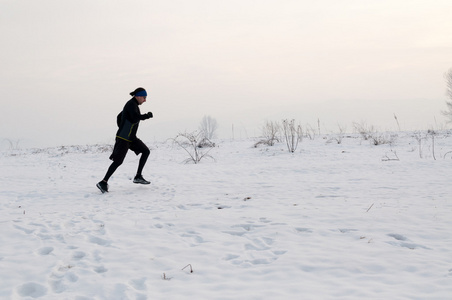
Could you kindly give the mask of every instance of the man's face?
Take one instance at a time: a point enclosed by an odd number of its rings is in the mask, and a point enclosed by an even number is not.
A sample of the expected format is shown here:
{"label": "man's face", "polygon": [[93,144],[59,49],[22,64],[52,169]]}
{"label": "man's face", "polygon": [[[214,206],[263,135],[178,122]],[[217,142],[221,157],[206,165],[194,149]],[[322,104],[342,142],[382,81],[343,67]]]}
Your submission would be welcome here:
{"label": "man's face", "polygon": [[142,103],[146,102],[146,96],[137,96],[135,97],[137,100],[139,105],[144,104]]}

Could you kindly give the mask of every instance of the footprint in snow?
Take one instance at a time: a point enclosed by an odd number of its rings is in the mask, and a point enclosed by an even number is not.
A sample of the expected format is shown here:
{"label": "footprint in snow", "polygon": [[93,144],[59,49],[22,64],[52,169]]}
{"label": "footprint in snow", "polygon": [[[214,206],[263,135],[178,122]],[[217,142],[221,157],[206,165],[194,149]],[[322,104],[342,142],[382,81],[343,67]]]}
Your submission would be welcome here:
{"label": "footprint in snow", "polygon": [[99,274],[104,273],[108,271],[108,269],[107,269],[103,266],[96,266],[98,267],[94,267],[93,270],[97,273]]}
{"label": "footprint in snow", "polygon": [[67,287],[64,283],[62,279],[49,279],[48,282],[51,289],[54,293],[63,293],[67,288]]}
{"label": "footprint in snow", "polygon": [[231,226],[232,230],[223,231],[223,233],[238,237],[234,239],[237,242],[242,242],[243,251],[234,253],[227,253],[222,259],[234,265],[246,268],[264,264],[270,264],[277,260],[281,256],[283,255],[288,251],[279,249],[275,249],[276,240],[263,234],[265,230],[272,227],[274,223],[263,216],[262,218],[259,218],[259,224],[256,224],[256,222],[250,221],[246,223],[233,225]]}
{"label": "footprint in snow", "polygon": [[136,290],[141,290],[139,291],[146,290],[146,282],[145,284],[146,279],[144,276],[143,278],[135,279],[133,279],[129,281],[129,285],[133,287]]}
{"label": "footprint in snow", "polygon": [[359,230],[353,229],[343,228],[338,230],[342,233],[345,233],[357,231]]}
{"label": "footprint in snow", "polygon": [[37,253],[40,255],[48,255],[52,253],[54,249],[53,247],[43,247],[39,249],[38,248]]}
{"label": "footprint in snow", "polygon": [[47,281],[53,293],[63,293],[68,287],[68,285],[72,284],[78,281],[79,277],[76,275],[74,267],[79,264],[79,262],[87,255],[82,251],[74,251],[72,254],[71,259],[74,263],[64,263],[60,262],[59,264],[55,266],[49,276]]}
{"label": "footprint in snow", "polygon": [[239,255],[231,254],[227,254],[223,259],[226,261],[228,261],[236,259],[240,257]]}
{"label": "footprint in snow", "polygon": [[299,227],[294,229],[296,230],[296,231],[300,233],[311,233],[314,231],[310,228],[303,228]]}
{"label": "footprint in snow", "polygon": [[425,249],[430,249],[430,248],[414,243],[408,242],[409,240],[408,238],[402,235],[398,234],[389,234],[387,235],[399,241],[399,243],[391,241],[387,243],[391,244],[390,245],[398,246],[410,249],[412,250],[420,248]]}
{"label": "footprint in snow", "polygon": [[241,255],[235,254],[227,254],[223,259],[230,262],[231,264],[246,268],[258,265],[266,264],[270,264],[277,260],[280,256],[285,254],[288,251],[282,250],[272,250],[272,246],[274,243],[274,239],[265,237],[261,238],[249,239],[249,242],[244,245],[245,250]]}
{"label": "footprint in snow", "polygon": [[26,297],[37,298],[45,296],[47,293],[47,288],[37,283],[32,282],[28,282],[17,287],[16,290],[17,294],[22,297]]}
{"label": "footprint in snow", "polygon": [[265,227],[265,225],[261,225],[247,224],[241,224],[232,226],[234,228],[241,228],[246,231],[252,231],[258,228]]}
{"label": "footprint in snow", "polygon": [[95,236],[89,235],[88,238],[89,242],[102,246],[110,246],[111,243],[112,242],[105,239],[100,238]]}
{"label": "footprint in snow", "polygon": [[17,225],[13,225],[16,229],[20,230],[25,233],[28,234],[30,234],[34,232],[36,230],[34,229],[30,229]]}
{"label": "footprint in snow", "polygon": [[402,241],[404,241],[408,239],[404,236],[399,234],[388,234],[388,236],[392,237],[397,240]]}
{"label": "footprint in snow", "polygon": [[204,240],[197,232],[193,231],[187,231],[187,232],[180,235],[185,240],[187,240],[191,248],[192,247],[197,246],[202,243],[204,243]]}
{"label": "footprint in snow", "polygon": [[86,256],[86,254],[84,252],[80,251],[75,251],[72,256],[72,259],[76,260],[80,260]]}
{"label": "footprint in snow", "polygon": [[246,232],[240,231],[241,232],[233,231],[223,231],[223,233],[224,233],[236,236],[241,236],[245,235]]}

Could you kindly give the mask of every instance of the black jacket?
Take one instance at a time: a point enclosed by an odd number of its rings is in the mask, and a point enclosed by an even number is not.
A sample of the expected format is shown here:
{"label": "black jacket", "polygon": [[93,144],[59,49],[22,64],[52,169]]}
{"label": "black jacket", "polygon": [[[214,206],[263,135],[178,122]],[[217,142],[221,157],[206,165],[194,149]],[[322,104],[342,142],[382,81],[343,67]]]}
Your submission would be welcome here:
{"label": "black jacket", "polygon": [[131,142],[137,139],[136,135],[138,128],[140,120],[144,120],[149,118],[149,115],[146,114],[142,115],[139,108],[138,103],[135,97],[127,102],[124,107],[122,112],[118,116],[117,120],[119,128],[117,132],[116,137]]}

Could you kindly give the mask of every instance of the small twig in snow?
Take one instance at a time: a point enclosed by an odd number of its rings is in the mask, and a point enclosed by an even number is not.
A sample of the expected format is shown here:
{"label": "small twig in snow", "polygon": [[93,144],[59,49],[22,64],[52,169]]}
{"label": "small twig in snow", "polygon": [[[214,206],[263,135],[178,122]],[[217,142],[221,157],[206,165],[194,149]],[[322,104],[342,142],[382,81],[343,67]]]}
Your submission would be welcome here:
{"label": "small twig in snow", "polygon": [[193,273],[193,269],[191,265],[192,264],[188,264],[188,265],[181,269],[183,270],[187,268],[188,267],[190,267],[190,273]]}
{"label": "small twig in snow", "polygon": [[373,207],[374,203],[367,209],[366,213],[367,212]]}

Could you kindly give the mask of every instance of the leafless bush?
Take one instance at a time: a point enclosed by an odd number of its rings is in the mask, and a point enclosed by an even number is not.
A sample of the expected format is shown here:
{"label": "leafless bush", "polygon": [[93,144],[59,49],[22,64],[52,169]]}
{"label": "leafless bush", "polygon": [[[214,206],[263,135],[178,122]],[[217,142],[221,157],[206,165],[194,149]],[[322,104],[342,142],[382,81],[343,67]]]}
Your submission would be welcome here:
{"label": "leafless bush", "polygon": [[327,142],[336,141],[337,144],[341,144],[342,142],[343,136],[344,138],[344,134],[346,131],[346,126],[339,124],[338,123],[338,127],[339,131],[338,134],[332,136]]}
{"label": "leafless bush", "polygon": [[6,139],[5,140],[9,145],[9,150],[20,150],[20,146],[19,145],[21,141],[20,139],[16,140]]}
{"label": "leafless bush", "polygon": [[295,120],[293,119],[289,121],[289,120],[286,119],[282,121],[282,130],[286,143],[289,152],[293,153],[296,149],[298,145],[298,144],[302,139],[302,129],[300,125],[295,125]]}
{"label": "leafless bush", "polygon": [[203,138],[198,142],[197,147],[200,148],[212,148],[216,146],[216,144],[210,140],[206,138]]}
{"label": "leafless bush", "polygon": [[177,145],[183,149],[190,157],[183,161],[186,163],[192,162],[197,165],[202,159],[208,157],[213,159],[213,157],[208,154],[213,147],[208,148],[207,150],[203,150],[204,148],[199,146],[200,141],[204,140],[201,133],[195,131],[191,133],[181,133],[176,136],[172,141]]}
{"label": "leafless bush", "polygon": [[393,145],[395,141],[397,136],[389,133],[381,133],[375,132],[371,137],[370,139],[373,145],[378,146],[378,145],[389,144]]}
{"label": "leafless bush", "polygon": [[[424,154],[423,149],[424,148],[423,143],[424,141],[427,142],[431,137],[431,142],[432,142],[431,146],[432,154],[433,159],[436,160],[435,147],[435,137],[436,137],[438,133],[436,130],[430,129],[426,131],[428,132],[415,131],[413,137],[417,140],[418,144],[419,154],[420,158],[424,158]],[[425,142],[424,145],[426,145],[429,150],[431,148]],[[445,159],[446,155],[444,155]]]}
{"label": "leafless bush", "polygon": [[436,160],[435,153],[435,137],[437,134],[437,132],[435,130],[431,129],[429,129],[427,133],[427,134],[431,136],[432,142],[432,155],[434,159],[435,160]]}
{"label": "leafless bush", "polygon": [[279,137],[281,126],[276,122],[271,121],[267,121],[263,127],[262,129],[263,139],[260,140],[254,144],[254,147],[259,147],[257,146],[262,145],[273,146],[276,142],[280,142]]}
{"label": "leafless bush", "polygon": [[307,124],[305,127],[304,134],[305,137],[311,139],[309,140],[314,140],[314,139],[316,135],[316,131],[311,125]]}
{"label": "leafless bush", "polygon": [[422,152],[422,141],[425,140],[425,136],[419,131],[415,131],[414,134],[414,138],[417,140],[418,144],[419,155],[421,159],[423,157]]}
{"label": "leafless bush", "polygon": [[204,116],[199,126],[199,131],[202,137],[202,139],[205,139],[210,140],[215,138],[216,136],[216,132],[218,128],[218,124],[216,120],[210,116]]}
{"label": "leafless bush", "polygon": [[369,139],[372,135],[372,133],[376,132],[374,126],[369,126],[364,122],[359,123],[355,122],[354,121],[353,125],[355,132],[361,134],[362,138],[365,140],[369,140]]}
{"label": "leafless bush", "polygon": [[359,123],[354,122],[353,124],[355,131],[361,134],[362,138],[369,141],[374,145],[393,144],[398,136],[388,133],[381,133],[372,125],[370,125],[370,126],[363,122]]}
{"label": "leafless bush", "polygon": [[279,138],[281,127],[277,122],[269,121],[267,121],[263,129],[263,134],[265,138],[269,141],[269,145],[272,146],[273,146],[275,142],[279,142],[280,141]]}

